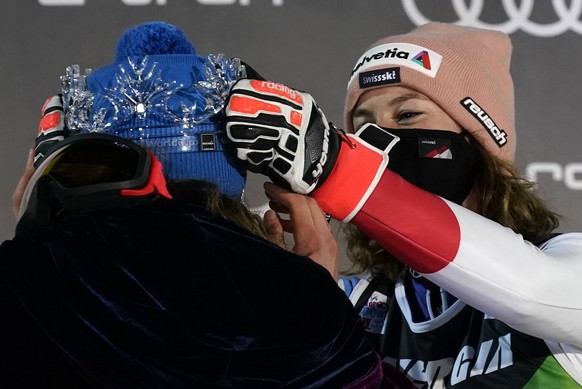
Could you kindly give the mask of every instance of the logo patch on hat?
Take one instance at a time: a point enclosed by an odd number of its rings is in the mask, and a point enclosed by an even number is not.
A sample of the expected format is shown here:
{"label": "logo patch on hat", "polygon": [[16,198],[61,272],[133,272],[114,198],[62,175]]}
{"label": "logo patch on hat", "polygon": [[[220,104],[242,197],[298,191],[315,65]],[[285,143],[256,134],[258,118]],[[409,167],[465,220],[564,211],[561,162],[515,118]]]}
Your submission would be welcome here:
{"label": "logo patch on hat", "polygon": [[215,134],[211,133],[201,133],[200,136],[201,150],[204,151],[215,151],[216,147]]}
{"label": "logo patch on hat", "polygon": [[507,142],[507,133],[503,129],[499,128],[495,122],[483,108],[475,102],[472,98],[467,97],[460,101],[461,105],[481,123],[487,131],[499,148],[503,147]]}
{"label": "logo patch on hat", "polygon": [[356,75],[363,71],[371,68],[385,65],[388,66],[404,66],[413,69],[433,78],[435,77],[442,61],[441,55],[427,48],[407,43],[390,43],[374,47],[362,55],[352,71],[350,80],[347,87],[354,81]]}
{"label": "logo patch on hat", "polygon": [[420,158],[453,159],[451,148],[451,142],[449,139],[437,138],[424,138],[422,137],[418,139],[418,144],[419,156]]}
{"label": "logo patch on hat", "polygon": [[429,70],[433,69],[431,67],[430,57],[427,51],[423,51],[419,53],[411,60],[413,61],[424,67],[425,69]]}
{"label": "logo patch on hat", "polygon": [[363,72],[359,74],[359,82],[360,88],[368,88],[383,85],[391,84],[396,83],[400,83],[400,67],[390,67],[392,68],[387,68],[375,70],[367,72]]}

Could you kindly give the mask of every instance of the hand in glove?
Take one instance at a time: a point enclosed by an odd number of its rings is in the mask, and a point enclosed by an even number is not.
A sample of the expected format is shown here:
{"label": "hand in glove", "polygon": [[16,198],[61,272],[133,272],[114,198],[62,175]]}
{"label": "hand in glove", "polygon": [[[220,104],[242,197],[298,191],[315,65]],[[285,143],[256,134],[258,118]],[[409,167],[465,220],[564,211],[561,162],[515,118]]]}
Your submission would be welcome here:
{"label": "hand in glove", "polygon": [[298,193],[307,194],[319,187],[333,168],[339,149],[339,136],[329,123],[311,95],[291,89],[283,84],[260,80],[242,79],[232,89],[226,109],[227,123],[226,127],[228,138],[235,146],[238,158],[245,162],[250,171],[267,175],[277,184]]}
{"label": "hand in glove", "polygon": [[60,95],[55,95],[47,99],[42,109],[42,117],[39,123],[38,132],[35,142],[34,149],[34,167],[37,168],[39,166],[49,150],[57,143],[64,139],[66,132],[64,124],[64,112],[62,98]]}
{"label": "hand in glove", "polygon": [[341,134],[329,123],[310,95],[273,82],[244,79],[234,85],[226,109],[228,137],[236,149],[238,158],[245,162],[249,170],[267,175],[277,184],[303,194],[311,194],[326,212],[339,220],[349,221],[359,210],[372,192],[386,168],[388,161],[388,153],[400,138],[373,124],[365,124],[354,134]]}
{"label": "hand in glove", "polygon": [[26,167],[12,195],[12,207],[14,215],[18,219],[20,212],[20,208],[25,190],[35,170],[41,163],[48,150],[58,142],[63,139],[65,134],[64,123],[64,112],[60,95],[56,95],[47,99],[41,110],[42,116],[39,124],[37,136],[35,140],[34,149],[30,151]]}

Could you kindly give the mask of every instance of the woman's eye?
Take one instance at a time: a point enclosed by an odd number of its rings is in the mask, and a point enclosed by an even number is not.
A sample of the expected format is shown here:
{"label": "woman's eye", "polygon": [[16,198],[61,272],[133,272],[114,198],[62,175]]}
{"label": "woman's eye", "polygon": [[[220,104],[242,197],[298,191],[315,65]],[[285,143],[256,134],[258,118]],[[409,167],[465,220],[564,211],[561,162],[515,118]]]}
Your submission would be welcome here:
{"label": "woman's eye", "polygon": [[398,114],[398,121],[406,121],[411,119],[421,114],[420,112],[410,111],[403,111]]}

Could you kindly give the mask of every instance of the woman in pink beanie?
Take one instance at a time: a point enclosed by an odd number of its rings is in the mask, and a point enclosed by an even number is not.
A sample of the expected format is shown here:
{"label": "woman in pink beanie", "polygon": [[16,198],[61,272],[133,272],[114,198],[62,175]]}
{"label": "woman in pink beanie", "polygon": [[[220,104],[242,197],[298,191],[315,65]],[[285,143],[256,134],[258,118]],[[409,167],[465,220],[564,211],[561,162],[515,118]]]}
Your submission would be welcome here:
{"label": "woman in pink beanie", "polygon": [[[513,163],[516,145],[513,84],[510,74],[511,41],[504,33],[441,23],[430,23],[402,35],[385,38],[371,45],[355,64],[348,83],[343,134],[329,124],[309,94],[296,91],[276,94],[285,88],[261,89],[251,81],[239,81],[233,88],[227,110],[227,133],[250,168],[267,174],[277,183],[315,198],[324,212],[348,224],[348,251],[356,269],[364,275],[339,280],[358,312],[385,363],[400,370],[420,388],[569,388],[582,386],[582,273],[582,233],[556,233],[558,218],[532,190],[533,184],[520,177]],[[265,188],[273,201],[297,213],[298,201],[281,196],[282,190],[269,184]],[[243,109],[242,99],[268,101],[272,106],[247,105],[258,109]],[[265,157],[266,143],[268,135],[273,143],[270,156]],[[280,228],[292,229],[293,219],[281,222]],[[288,118],[286,127],[281,125],[281,116]],[[301,121],[292,111],[301,110]]]}

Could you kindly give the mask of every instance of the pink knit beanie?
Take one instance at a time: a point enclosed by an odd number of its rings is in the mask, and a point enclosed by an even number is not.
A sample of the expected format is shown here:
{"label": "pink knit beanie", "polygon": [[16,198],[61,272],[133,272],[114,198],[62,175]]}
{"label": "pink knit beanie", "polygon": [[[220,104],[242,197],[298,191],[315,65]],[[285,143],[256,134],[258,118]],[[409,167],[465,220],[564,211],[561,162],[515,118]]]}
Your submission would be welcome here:
{"label": "pink knit beanie", "polygon": [[516,139],[513,82],[509,72],[512,47],[508,36],[500,32],[442,23],[433,22],[419,27],[404,35],[393,36],[377,41],[357,61],[348,84],[344,115],[345,131],[353,132],[352,113],[361,95],[367,90],[389,86],[405,86],[420,92],[435,102],[461,126],[468,131],[493,155],[512,161],[515,155]]}

